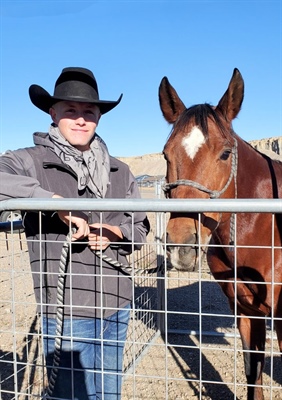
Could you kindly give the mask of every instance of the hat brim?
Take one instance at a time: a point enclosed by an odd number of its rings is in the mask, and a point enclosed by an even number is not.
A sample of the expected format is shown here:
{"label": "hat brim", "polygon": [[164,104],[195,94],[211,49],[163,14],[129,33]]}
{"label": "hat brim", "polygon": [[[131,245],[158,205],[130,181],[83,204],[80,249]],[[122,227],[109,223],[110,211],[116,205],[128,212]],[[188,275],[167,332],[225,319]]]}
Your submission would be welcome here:
{"label": "hat brim", "polygon": [[36,107],[45,112],[49,114],[49,109],[56,103],[60,101],[66,101],[85,102],[97,105],[99,107],[101,114],[105,114],[111,110],[119,104],[122,98],[123,94],[121,94],[117,101],[98,100],[94,100],[90,101],[88,99],[81,97],[61,97],[59,98],[55,96],[51,96],[45,89],[38,85],[32,84],[29,89],[29,94],[31,101]]}

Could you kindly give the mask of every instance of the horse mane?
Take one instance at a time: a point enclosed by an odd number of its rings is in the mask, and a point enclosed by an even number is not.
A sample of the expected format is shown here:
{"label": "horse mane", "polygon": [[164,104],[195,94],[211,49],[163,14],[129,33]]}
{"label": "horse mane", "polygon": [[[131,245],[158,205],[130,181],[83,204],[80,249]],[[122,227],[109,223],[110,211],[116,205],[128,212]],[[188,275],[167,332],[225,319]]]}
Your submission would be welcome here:
{"label": "horse mane", "polygon": [[243,139],[234,132],[232,126],[228,132],[222,121],[222,117],[216,112],[214,107],[207,103],[194,105],[184,110],[180,115],[176,121],[169,135],[169,138],[174,130],[184,130],[187,125],[192,121],[200,128],[207,140],[209,135],[208,128],[208,119],[212,119],[217,125],[222,133],[223,136],[227,137],[230,135],[237,138],[237,140],[243,142],[252,149],[269,163],[280,164],[281,166],[281,160],[273,159],[269,156],[255,148],[249,143]]}

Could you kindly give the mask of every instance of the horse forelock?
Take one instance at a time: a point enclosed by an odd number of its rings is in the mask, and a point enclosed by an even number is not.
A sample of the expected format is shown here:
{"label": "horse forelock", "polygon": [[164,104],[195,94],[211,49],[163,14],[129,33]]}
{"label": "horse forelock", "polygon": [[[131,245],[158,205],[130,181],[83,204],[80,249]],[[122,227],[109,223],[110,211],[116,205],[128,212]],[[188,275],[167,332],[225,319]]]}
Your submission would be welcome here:
{"label": "horse forelock", "polygon": [[223,135],[226,136],[226,128],[223,123],[220,117],[213,107],[209,104],[205,103],[205,104],[194,105],[188,108],[180,115],[178,119],[175,123],[173,129],[171,133],[174,131],[178,130],[184,131],[186,126],[188,126],[191,122],[199,128],[207,140],[209,135],[208,124],[208,120],[213,120]]}

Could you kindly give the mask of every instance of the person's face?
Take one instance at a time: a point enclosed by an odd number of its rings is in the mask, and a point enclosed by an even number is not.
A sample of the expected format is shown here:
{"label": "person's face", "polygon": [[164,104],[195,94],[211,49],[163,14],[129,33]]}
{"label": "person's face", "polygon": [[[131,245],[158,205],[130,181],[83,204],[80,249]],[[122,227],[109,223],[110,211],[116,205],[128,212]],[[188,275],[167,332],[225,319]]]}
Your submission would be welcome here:
{"label": "person's face", "polygon": [[81,151],[89,150],[90,146],[89,145],[93,137],[101,115],[99,108],[95,105],[88,103],[84,103],[69,101],[60,101],[52,106],[49,111],[53,121],[58,127],[61,133],[68,142],[74,147]]}

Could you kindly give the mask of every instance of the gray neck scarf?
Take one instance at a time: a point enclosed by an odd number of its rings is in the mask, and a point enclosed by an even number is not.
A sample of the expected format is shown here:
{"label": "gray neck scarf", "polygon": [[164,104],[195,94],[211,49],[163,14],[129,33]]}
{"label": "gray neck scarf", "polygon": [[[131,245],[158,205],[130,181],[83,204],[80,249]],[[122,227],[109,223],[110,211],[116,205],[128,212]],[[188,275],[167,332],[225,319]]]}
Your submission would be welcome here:
{"label": "gray neck scarf", "polygon": [[63,163],[67,165],[77,174],[78,180],[78,190],[83,190],[87,186],[97,197],[104,198],[109,184],[110,163],[110,159],[107,147],[103,140],[95,133],[94,138],[90,144],[90,149],[82,152],[71,145],[69,143],[62,135],[56,125],[51,124],[49,131],[50,139],[54,145],[54,151],[59,156]]}

